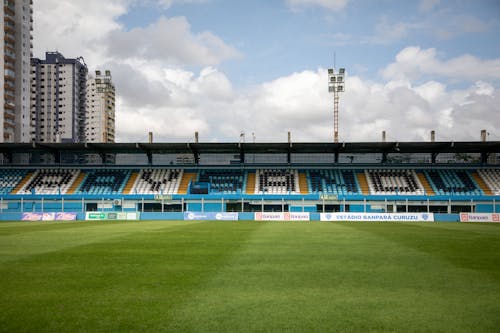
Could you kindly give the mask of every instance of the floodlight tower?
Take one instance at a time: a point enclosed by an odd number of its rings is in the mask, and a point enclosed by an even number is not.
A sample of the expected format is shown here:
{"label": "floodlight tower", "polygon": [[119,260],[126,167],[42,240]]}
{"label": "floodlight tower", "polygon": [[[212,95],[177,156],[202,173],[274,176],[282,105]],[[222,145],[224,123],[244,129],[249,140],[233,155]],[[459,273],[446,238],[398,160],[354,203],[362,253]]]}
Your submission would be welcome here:
{"label": "floodlight tower", "polygon": [[328,89],[329,93],[333,93],[334,99],[334,142],[338,143],[338,117],[339,109],[338,111],[339,97],[339,92],[345,92],[345,68],[340,68],[337,74],[334,67],[328,70]]}

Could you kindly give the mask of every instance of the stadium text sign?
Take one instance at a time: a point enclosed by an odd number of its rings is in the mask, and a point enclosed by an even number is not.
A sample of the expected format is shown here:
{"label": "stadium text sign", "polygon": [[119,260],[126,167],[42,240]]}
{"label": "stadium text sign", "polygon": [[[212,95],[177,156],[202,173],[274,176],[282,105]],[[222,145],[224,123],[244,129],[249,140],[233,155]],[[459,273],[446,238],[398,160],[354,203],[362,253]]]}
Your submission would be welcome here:
{"label": "stadium text sign", "polygon": [[238,220],[238,213],[228,212],[209,212],[205,213],[199,212],[185,212],[184,215],[184,220]]}
{"label": "stadium text sign", "polygon": [[383,222],[387,221],[396,222],[434,222],[434,217],[433,213],[320,213],[320,220],[323,221],[379,221]]}
{"label": "stadium text sign", "polygon": [[87,212],[86,215],[86,220],[138,220],[139,218],[139,213],[137,212]]}
{"label": "stadium text sign", "polygon": [[310,221],[310,216],[309,212],[256,212],[253,218],[257,221]]}
{"label": "stadium text sign", "polygon": [[498,213],[461,213],[460,216],[460,222],[495,222],[500,223],[500,214]]}

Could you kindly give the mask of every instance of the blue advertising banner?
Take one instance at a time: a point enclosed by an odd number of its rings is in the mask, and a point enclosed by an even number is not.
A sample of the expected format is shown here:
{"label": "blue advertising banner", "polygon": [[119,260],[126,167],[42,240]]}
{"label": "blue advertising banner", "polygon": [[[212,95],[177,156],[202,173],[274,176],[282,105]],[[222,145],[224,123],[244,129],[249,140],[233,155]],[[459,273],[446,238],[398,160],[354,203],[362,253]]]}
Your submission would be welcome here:
{"label": "blue advertising banner", "polygon": [[205,212],[207,213],[199,212],[185,212],[184,215],[184,220],[231,220],[235,221],[238,220],[238,213],[226,212]]}
{"label": "blue advertising banner", "polygon": [[433,213],[320,213],[320,221],[376,221],[383,222],[387,221],[398,222],[434,222],[434,217]]}

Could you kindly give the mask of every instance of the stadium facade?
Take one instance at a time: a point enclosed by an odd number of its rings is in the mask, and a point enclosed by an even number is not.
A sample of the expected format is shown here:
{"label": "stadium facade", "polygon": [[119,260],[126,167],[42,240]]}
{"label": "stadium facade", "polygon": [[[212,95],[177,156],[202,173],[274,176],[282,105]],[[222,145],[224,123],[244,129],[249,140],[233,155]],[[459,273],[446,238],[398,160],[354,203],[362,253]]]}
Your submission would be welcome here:
{"label": "stadium facade", "polygon": [[224,218],[225,214],[236,214],[241,219],[253,219],[269,212],[279,214],[305,213],[308,219],[315,220],[332,213],[409,214],[433,214],[444,220],[457,220],[460,213],[476,214],[481,213],[492,214],[500,211],[500,164],[498,158],[500,142],[397,142],[375,143],[123,143],[108,144],[98,143],[62,143],[0,144],[3,159],[0,174],[1,187],[0,214],[2,219],[15,219],[26,213],[72,213],[79,219],[87,217],[116,218],[128,213],[143,219],[171,219],[205,217]]}

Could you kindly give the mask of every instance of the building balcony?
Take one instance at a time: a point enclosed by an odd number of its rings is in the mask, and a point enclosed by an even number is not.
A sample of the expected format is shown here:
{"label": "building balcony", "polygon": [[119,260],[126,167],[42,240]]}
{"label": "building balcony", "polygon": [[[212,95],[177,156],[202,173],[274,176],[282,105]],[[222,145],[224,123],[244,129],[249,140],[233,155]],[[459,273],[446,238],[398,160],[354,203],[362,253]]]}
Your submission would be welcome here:
{"label": "building balcony", "polygon": [[6,112],[4,114],[4,119],[8,119],[12,121],[13,122],[15,122],[15,118],[14,114],[13,114]]}
{"label": "building balcony", "polygon": [[14,103],[6,102],[4,104],[4,109],[6,110],[10,110],[15,111],[15,105]]}
{"label": "building balcony", "polygon": [[6,44],[16,45],[15,44],[15,36],[12,36],[7,34],[4,36],[4,40]]}
{"label": "building balcony", "polygon": [[15,17],[15,4],[13,3],[9,4],[5,3],[4,6],[4,11],[5,15],[9,15],[13,17]]}

